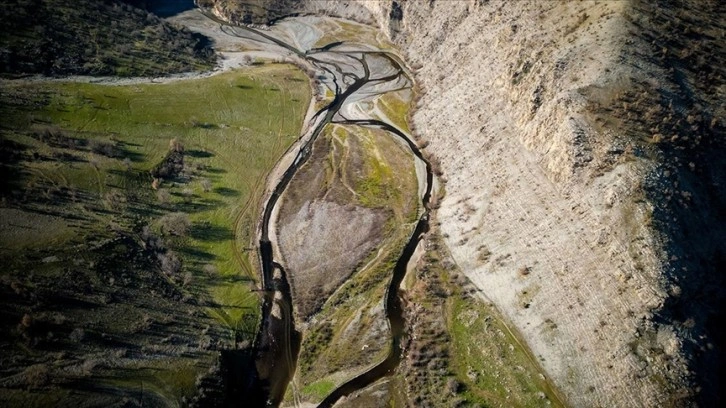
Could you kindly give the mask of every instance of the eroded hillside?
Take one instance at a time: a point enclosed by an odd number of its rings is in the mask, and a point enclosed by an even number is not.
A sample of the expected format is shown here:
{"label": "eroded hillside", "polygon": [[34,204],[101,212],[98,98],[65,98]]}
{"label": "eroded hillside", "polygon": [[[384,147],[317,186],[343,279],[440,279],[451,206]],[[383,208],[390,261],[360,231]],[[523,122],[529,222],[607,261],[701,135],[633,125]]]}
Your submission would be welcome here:
{"label": "eroded hillside", "polygon": [[[722,306],[724,211],[724,15],[716,2],[648,2],[330,1],[310,1],[302,3],[267,1],[242,20],[260,22],[297,12],[327,13],[376,23],[407,55],[423,93],[412,120],[418,134],[430,142],[429,149],[440,159],[447,184],[438,219],[455,262],[489,300],[517,327],[536,356],[573,406],[647,406],[716,401],[723,332],[714,325]],[[211,1],[216,13],[235,20],[234,1]]]}

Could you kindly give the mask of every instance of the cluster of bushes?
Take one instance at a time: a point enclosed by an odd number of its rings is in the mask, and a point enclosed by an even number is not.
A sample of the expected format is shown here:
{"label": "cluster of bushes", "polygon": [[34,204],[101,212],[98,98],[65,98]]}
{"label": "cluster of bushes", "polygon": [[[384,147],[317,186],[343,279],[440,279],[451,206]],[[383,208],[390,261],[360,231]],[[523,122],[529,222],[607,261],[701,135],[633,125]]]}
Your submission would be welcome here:
{"label": "cluster of bushes", "polygon": [[320,353],[327,349],[333,337],[333,331],[332,324],[328,322],[322,322],[316,329],[312,330],[304,336],[302,349],[306,350],[306,352],[301,354],[299,363],[301,372],[309,372],[313,367]]}
{"label": "cluster of bushes", "polygon": [[175,139],[170,140],[170,147],[164,159],[156,166],[151,171],[152,176],[156,179],[172,179],[177,177],[184,171],[184,148],[182,144]]}
{"label": "cluster of bushes", "polygon": [[[447,279],[447,265],[440,261],[441,254],[439,250],[440,245],[439,238],[434,238],[427,242],[427,251],[422,264],[416,270],[417,290],[411,291],[411,301],[417,303],[420,307],[410,311],[406,317],[409,332],[406,359],[403,365],[406,390],[414,406],[457,406],[461,401],[460,394],[464,387],[456,378],[450,365],[451,357],[451,337],[447,330],[446,311],[451,283]],[[424,303],[419,299],[428,299]]]}
{"label": "cluster of bushes", "polygon": [[0,75],[41,74],[54,76],[74,74],[126,76],[147,76],[210,69],[214,66],[215,57],[206,38],[163,21],[153,14],[117,0],[96,1],[88,0],[7,0],[0,9],[0,19],[3,23],[0,27]]}

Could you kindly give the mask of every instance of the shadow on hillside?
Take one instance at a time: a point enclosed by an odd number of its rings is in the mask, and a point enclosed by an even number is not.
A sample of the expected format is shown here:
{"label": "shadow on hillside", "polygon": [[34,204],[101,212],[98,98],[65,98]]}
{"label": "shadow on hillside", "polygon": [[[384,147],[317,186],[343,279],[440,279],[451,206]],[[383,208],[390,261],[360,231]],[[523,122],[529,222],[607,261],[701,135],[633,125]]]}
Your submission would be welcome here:
{"label": "shadow on hillside", "polygon": [[170,17],[195,8],[194,1],[192,0],[149,0],[147,9],[162,18]]}

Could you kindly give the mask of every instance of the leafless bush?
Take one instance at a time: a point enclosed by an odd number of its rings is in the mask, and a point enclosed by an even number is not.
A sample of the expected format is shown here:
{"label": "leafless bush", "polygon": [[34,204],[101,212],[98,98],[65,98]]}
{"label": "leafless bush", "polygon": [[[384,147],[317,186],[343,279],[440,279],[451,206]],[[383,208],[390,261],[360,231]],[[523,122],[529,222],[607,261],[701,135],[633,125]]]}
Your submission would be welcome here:
{"label": "leafless bush", "polygon": [[208,179],[206,178],[204,178],[200,180],[200,184],[204,192],[208,192],[211,191],[212,187],[212,182]]}
{"label": "leafless bush", "polygon": [[190,202],[194,194],[193,190],[190,188],[184,188],[182,191],[182,195],[185,202]]}
{"label": "leafless bush", "polygon": [[184,147],[182,143],[176,138],[174,138],[170,140],[169,145],[169,150],[175,152],[182,152],[184,151]]}
{"label": "leafless bush", "polygon": [[37,364],[28,367],[23,371],[23,375],[26,385],[31,388],[39,388],[45,386],[49,382],[50,376],[50,371],[46,364]]}
{"label": "leafless bush", "polygon": [[22,330],[26,330],[30,328],[33,324],[34,320],[31,315],[27,314],[24,314],[18,327],[22,329]]}
{"label": "leafless bush", "polygon": [[99,366],[100,361],[96,359],[87,359],[83,362],[82,366],[82,370],[85,375],[91,375],[95,369]]}
{"label": "leafless bush", "polygon": [[210,264],[206,264],[202,269],[205,274],[211,278],[212,277],[216,277],[218,273],[217,269],[214,265]]}
{"label": "leafless bush", "polygon": [[173,276],[177,274],[181,269],[182,264],[181,261],[176,254],[172,251],[167,251],[166,253],[158,254],[157,256],[161,264],[161,268],[162,272],[168,276]]}
{"label": "leafless bush", "polygon": [[531,272],[531,271],[530,267],[526,266],[523,266],[518,269],[518,274],[521,276],[526,276],[530,274]]}
{"label": "leafless bush", "polygon": [[451,394],[455,394],[459,392],[461,388],[461,384],[455,377],[451,377],[447,380],[446,384],[446,388]]}
{"label": "leafless bush", "polygon": [[437,157],[433,156],[430,156],[426,157],[430,164],[432,172],[437,176],[439,176],[443,175],[443,171],[441,168],[440,160]]}
{"label": "leafless bush", "polygon": [[168,205],[170,203],[171,199],[171,195],[168,189],[159,189],[157,192],[157,198],[160,204],[164,205]]}
{"label": "leafless bush", "polygon": [[85,145],[86,141],[81,139],[76,139],[70,136],[64,131],[56,126],[36,126],[34,132],[35,137],[39,140],[52,146],[71,149],[74,149]]}
{"label": "leafless bush", "polygon": [[485,246],[487,245],[483,245],[479,247],[479,261],[484,262],[488,261],[491,256],[492,256],[492,252]]}
{"label": "leafless bush", "polygon": [[151,232],[151,228],[147,225],[142,228],[141,237],[142,241],[144,241],[146,249],[164,249],[164,243],[162,239],[155,235]]}
{"label": "leafless bush", "polygon": [[191,272],[188,271],[184,273],[182,280],[182,285],[185,286],[186,286],[190,285],[193,280],[193,276]]}
{"label": "leafless bush", "polygon": [[69,338],[69,340],[75,343],[81,342],[84,339],[85,335],[85,331],[81,328],[76,328],[70,333]]}
{"label": "leafless bush", "polygon": [[91,151],[98,154],[108,157],[116,157],[117,153],[117,149],[115,143],[106,140],[96,139],[91,139],[88,143]]}
{"label": "leafless bush", "polygon": [[100,166],[100,162],[98,158],[96,157],[91,157],[88,161],[91,166],[95,169],[98,170]]}
{"label": "leafless bush", "polygon": [[112,210],[120,210],[127,201],[126,196],[122,193],[116,190],[113,190],[106,193],[104,197],[104,201],[107,207]]}
{"label": "leafless bush", "polygon": [[188,214],[181,212],[175,212],[164,215],[159,221],[162,234],[167,234],[179,236],[185,236],[189,231],[191,224]]}

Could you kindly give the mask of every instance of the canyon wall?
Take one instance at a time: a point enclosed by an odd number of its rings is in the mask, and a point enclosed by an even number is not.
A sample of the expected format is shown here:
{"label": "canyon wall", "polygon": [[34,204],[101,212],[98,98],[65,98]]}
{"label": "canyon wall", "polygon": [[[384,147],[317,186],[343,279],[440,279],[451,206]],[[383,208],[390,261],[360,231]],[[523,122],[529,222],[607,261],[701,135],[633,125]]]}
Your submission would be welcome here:
{"label": "canyon wall", "polygon": [[701,392],[700,400],[715,402],[722,329],[713,330],[712,322],[721,312],[724,223],[723,102],[724,92],[724,20],[716,2],[652,5],[646,2],[464,1],[309,1],[302,3],[270,0],[275,18],[291,13],[323,13],[377,24],[400,48],[414,69],[421,94],[413,120],[417,135],[430,143],[427,150],[441,162],[446,189],[438,220],[456,263],[494,305],[512,322],[572,406],[645,406],[686,405]]}
{"label": "canyon wall", "polygon": [[632,75],[633,68],[619,63],[619,53],[627,37],[621,2],[594,3],[518,2],[441,2],[401,4],[398,12],[385,13],[381,23],[406,53],[408,61],[420,67],[417,78],[424,91],[414,118],[419,134],[431,142],[429,149],[440,159],[447,184],[439,221],[456,263],[489,300],[507,316],[573,406],[657,406],[678,397],[686,372],[681,356],[680,342],[671,325],[654,324],[653,316],[668,295],[656,241],[649,224],[653,208],[642,196],[642,181],[652,165],[633,156],[633,144],[616,129],[590,121],[586,88],[607,88],[611,83]]}
{"label": "canyon wall", "polygon": [[413,120],[420,135],[430,141],[429,151],[441,161],[447,184],[439,221],[457,265],[514,324],[573,406],[643,406],[688,405],[693,398],[708,406],[719,400],[718,380],[723,332],[717,322],[723,309],[724,225],[724,76],[724,14],[715,2],[580,2],[396,1],[367,3],[382,29],[388,32],[417,69],[417,79],[424,92]]}

